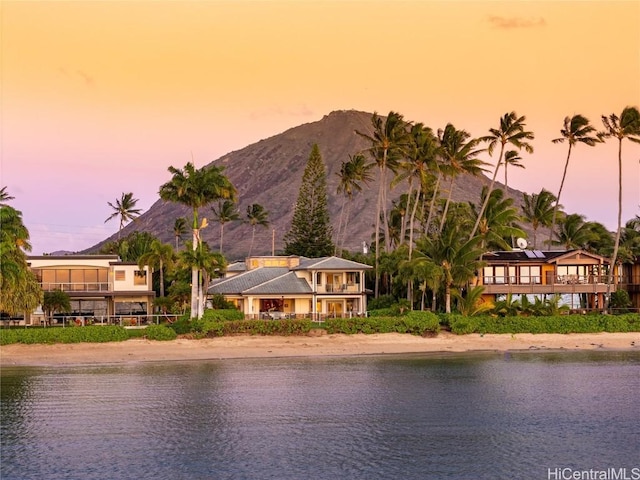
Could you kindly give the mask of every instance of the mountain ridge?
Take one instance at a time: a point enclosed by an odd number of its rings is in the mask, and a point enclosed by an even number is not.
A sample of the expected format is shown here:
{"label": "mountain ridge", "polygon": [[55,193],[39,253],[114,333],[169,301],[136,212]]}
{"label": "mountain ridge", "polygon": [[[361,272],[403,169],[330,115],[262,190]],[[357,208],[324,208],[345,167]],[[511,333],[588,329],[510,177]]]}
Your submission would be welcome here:
{"label": "mountain ridge", "polygon": [[[226,154],[206,165],[224,166],[224,173],[238,190],[238,211],[242,220],[246,217],[247,206],[254,203],[261,204],[268,212],[269,228],[257,227],[252,253],[261,255],[281,252],[284,247],[283,237],[289,229],[303,174],[313,143],[317,143],[327,170],[327,184],[328,206],[334,232],[336,232],[340,218],[343,196],[336,193],[341,165],[349,156],[369,148],[367,140],[355,132],[372,133],[371,113],[354,110],[336,110],[324,116],[320,120],[299,125]],[[363,241],[370,244],[374,228],[378,183],[377,178],[355,195],[351,204],[344,248],[351,251],[361,250]],[[158,199],[149,209],[122,229],[120,235],[125,236],[136,231],[147,231],[166,243],[174,243],[173,225],[177,217],[191,218],[191,210],[187,207]],[[229,222],[224,227],[223,252],[229,260],[243,259],[249,252],[252,231],[251,226],[243,222]],[[465,174],[456,179],[452,197],[454,201],[479,203],[481,188],[491,182],[485,175],[475,177]],[[200,233],[214,251],[220,247],[220,225],[212,220],[211,206],[200,209],[200,216],[209,219],[209,226]],[[522,192],[509,188],[509,196],[513,198],[518,209],[522,203]],[[389,203],[406,191],[397,186],[389,196]],[[85,251],[96,251],[102,245],[117,238],[115,234]],[[495,188],[504,188],[502,184],[496,182]]]}

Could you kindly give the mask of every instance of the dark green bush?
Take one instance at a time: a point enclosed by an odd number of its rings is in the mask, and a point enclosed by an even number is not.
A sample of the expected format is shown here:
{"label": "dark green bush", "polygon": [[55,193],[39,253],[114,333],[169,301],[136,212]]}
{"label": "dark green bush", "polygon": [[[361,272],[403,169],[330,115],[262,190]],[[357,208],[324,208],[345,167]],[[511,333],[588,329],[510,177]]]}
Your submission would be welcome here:
{"label": "dark green bush", "polygon": [[207,337],[212,337],[239,334],[264,335],[303,335],[307,333],[311,330],[311,321],[304,319],[285,319],[281,320],[249,320],[214,322],[205,322],[204,332]]}
{"label": "dark green bush", "polygon": [[363,333],[367,334],[372,333],[407,333],[424,336],[436,334],[439,330],[439,321],[437,316],[430,312],[412,311],[403,316],[389,317],[378,317],[360,318],[362,317],[328,319],[325,323],[325,328],[328,333],[341,333],[350,334]]}
{"label": "dark green bush", "polygon": [[129,338],[128,332],[125,328],[118,326],[88,326],[84,327],[62,328],[59,327],[51,328],[28,328],[22,329],[0,330],[0,344],[16,343],[33,344],[42,343],[46,344],[61,343],[74,343],[87,342],[98,343],[116,341],[123,341]]}
{"label": "dark green bush", "polygon": [[155,325],[150,325],[144,330],[146,338],[150,340],[167,341],[176,339],[177,335],[174,330],[164,325],[157,325],[153,324]]}
{"label": "dark green bush", "polygon": [[388,294],[386,295],[381,295],[377,298],[373,298],[368,301],[368,310],[377,310],[385,308],[389,308],[397,302],[393,295]]}
{"label": "dark green bush", "polygon": [[209,309],[205,310],[202,320],[207,321],[231,321],[244,320],[244,313],[234,308],[235,309]]}
{"label": "dark green bush", "polygon": [[497,317],[485,316],[463,317],[449,317],[451,332],[458,334],[481,333],[558,333],[562,334],[569,333],[623,332],[640,331],[640,314],[627,314],[625,315],[565,315],[530,317],[517,316]]}

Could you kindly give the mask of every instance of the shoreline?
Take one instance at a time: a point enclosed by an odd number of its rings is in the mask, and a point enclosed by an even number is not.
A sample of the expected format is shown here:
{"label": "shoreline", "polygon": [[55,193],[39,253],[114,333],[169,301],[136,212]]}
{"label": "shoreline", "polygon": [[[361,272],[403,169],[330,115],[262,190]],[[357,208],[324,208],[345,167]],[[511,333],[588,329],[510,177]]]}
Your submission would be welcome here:
{"label": "shoreline", "polygon": [[152,341],[144,339],[132,339],[121,342],[58,344],[13,344],[0,347],[0,367],[35,367],[111,365],[151,362],[166,362],[192,360],[207,360],[291,357],[345,357],[367,355],[474,353],[544,351],[640,351],[640,332],[622,333],[556,334],[480,334],[458,335],[441,331],[436,337],[420,337],[408,334],[391,333],[379,334],[331,334],[300,336],[237,336],[206,339],[178,339],[170,341]]}

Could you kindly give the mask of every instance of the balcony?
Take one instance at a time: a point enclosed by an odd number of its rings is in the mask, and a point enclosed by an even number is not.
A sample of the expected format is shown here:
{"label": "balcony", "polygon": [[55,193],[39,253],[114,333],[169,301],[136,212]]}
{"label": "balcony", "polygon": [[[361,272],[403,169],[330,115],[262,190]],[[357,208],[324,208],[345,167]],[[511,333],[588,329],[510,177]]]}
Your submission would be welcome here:
{"label": "balcony", "polygon": [[[540,277],[524,277],[520,278],[512,276],[506,277],[483,277],[483,283],[486,294],[550,294],[589,293],[606,293],[608,288],[607,285],[607,275],[551,275],[547,277],[547,283],[543,284]],[[611,285],[611,292],[616,290],[615,285]]]}
{"label": "balcony", "polygon": [[49,291],[60,290],[68,293],[79,292],[108,292],[112,291],[109,282],[82,282],[78,283],[64,282],[42,282],[40,285],[43,291]]}

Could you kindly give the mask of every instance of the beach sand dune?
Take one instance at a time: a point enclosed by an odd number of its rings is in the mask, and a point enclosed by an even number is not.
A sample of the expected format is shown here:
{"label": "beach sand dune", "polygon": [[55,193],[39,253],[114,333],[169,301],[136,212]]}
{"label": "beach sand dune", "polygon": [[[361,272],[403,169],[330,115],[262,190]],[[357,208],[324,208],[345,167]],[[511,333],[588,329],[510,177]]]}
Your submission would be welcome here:
{"label": "beach sand dune", "polygon": [[286,337],[282,336],[237,336],[208,339],[179,339],[171,341],[152,341],[144,339],[134,339],[122,342],[39,345],[12,344],[0,347],[0,366],[49,366],[111,364],[242,358],[341,356],[396,354],[432,354],[449,352],[571,350],[640,350],[640,333],[554,334],[474,334],[457,336],[448,332],[442,332],[435,337],[424,338],[407,334],[359,334],[355,335],[331,334]]}

